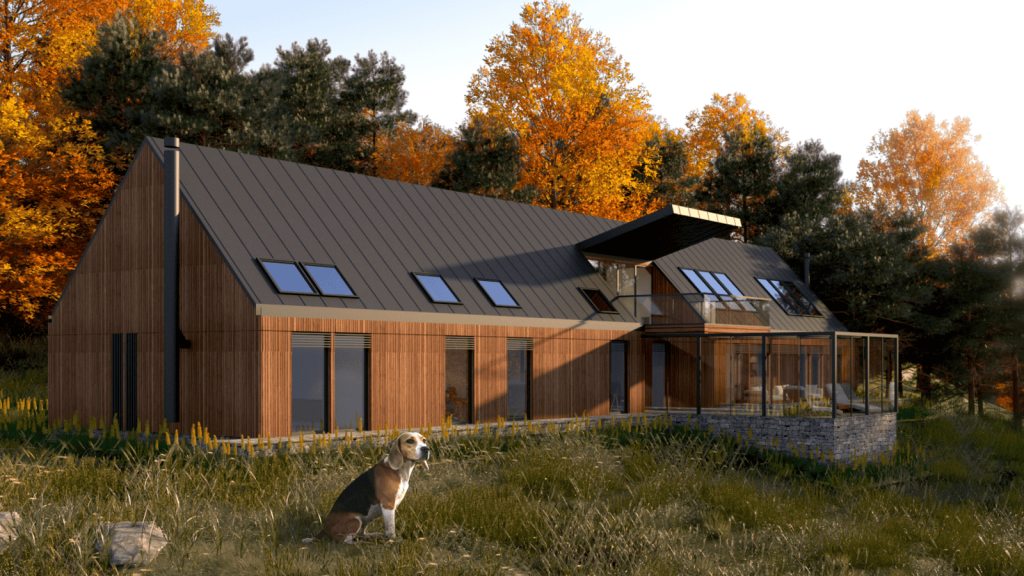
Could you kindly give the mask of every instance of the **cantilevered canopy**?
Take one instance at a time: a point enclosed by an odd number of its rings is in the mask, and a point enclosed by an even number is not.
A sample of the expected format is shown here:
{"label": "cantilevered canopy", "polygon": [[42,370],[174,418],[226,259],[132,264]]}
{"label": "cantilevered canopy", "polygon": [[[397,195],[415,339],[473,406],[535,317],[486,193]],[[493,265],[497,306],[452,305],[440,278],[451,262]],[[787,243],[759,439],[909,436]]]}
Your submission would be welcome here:
{"label": "cantilevered canopy", "polygon": [[709,239],[731,231],[741,225],[740,219],[727,216],[674,205],[670,205],[656,212],[616,227],[577,244],[578,248],[586,255],[640,262],[648,262]]}

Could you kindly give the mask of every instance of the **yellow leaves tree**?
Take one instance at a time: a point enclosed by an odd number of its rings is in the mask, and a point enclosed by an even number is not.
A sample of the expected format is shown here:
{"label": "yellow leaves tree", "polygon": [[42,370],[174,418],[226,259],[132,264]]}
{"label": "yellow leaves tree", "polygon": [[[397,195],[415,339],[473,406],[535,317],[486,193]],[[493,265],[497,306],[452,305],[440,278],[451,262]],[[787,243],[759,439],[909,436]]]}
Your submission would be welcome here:
{"label": "yellow leaves tree", "polygon": [[95,43],[97,26],[111,19],[119,10],[136,11],[152,26],[170,26],[171,51],[204,44],[212,34],[209,27],[218,23],[217,14],[201,0],[0,0],[0,199],[0,314],[11,315],[26,323],[39,325],[63,288],[67,278],[80,257],[116,185],[90,122],[79,117],[60,97],[60,88]]}
{"label": "yellow leaves tree", "polygon": [[[614,51],[608,39],[596,31],[581,27],[581,15],[571,12],[567,4],[547,0],[524,5],[520,23],[513,23],[509,32],[495,37],[487,47],[483,66],[473,75],[466,98],[470,115],[477,120],[493,123],[517,138],[524,165],[516,189],[531,188],[536,191],[535,203],[555,208],[609,217],[626,218],[648,211],[651,188],[647,181],[657,166],[657,150],[647,143],[657,128],[644,87],[635,83],[627,63]],[[639,165],[645,173],[637,177],[635,170]]]}
{"label": "yellow leaves tree", "polygon": [[875,134],[867,150],[870,157],[860,160],[856,184],[853,190],[853,201],[862,206],[884,206],[891,209],[912,211],[926,229],[923,241],[937,253],[945,253],[955,242],[965,240],[969,232],[989,208],[1004,199],[1001,187],[991,175],[987,166],[976,157],[971,145],[982,137],[972,136],[969,118],[958,117],[951,123],[944,121],[937,123],[933,114],[922,117],[917,110],[911,110],[900,127]]}
{"label": "yellow leaves tree", "polygon": [[788,132],[773,125],[769,117],[765,112],[752,108],[748,99],[743,93],[737,93],[727,95],[713,94],[712,101],[700,110],[693,110],[687,116],[683,137],[686,162],[683,176],[696,186],[713,174],[715,159],[720,156],[725,147],[728,133],[735,132],[741,133],[743,142],[748,143],[753,136],[760,133],[768,135],[775,143],[782,156],[788,151]]}
{"label": "yellow leaves tree", "polygon": [[448,161],[457,143],[457,139],[454,134],[443,127],[425,118],[415,125],[400,122],[391,133],[380,138],[374,157],[378,177],[428,186],[433,184]]}

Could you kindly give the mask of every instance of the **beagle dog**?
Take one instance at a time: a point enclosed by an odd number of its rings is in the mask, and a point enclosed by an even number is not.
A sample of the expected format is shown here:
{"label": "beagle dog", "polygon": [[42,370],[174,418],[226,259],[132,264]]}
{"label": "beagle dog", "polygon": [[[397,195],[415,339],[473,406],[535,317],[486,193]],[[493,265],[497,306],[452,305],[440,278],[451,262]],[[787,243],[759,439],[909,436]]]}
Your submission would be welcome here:
{"label": "beagle dog", "polygon": [[353,544],[356,537],[379,537],[381,533],[363,533],[367,524],[378,517],[383,517],[385,536],[389,538],[395,537],[395,510],[403,499],[408,489],[410,476],[416,462],[421,462],[429,470],[427,462],[430,451],[423,436],[417,433],[402,433],[392,444],[388,455],[372,468],[360,475],[345,488],[335,502],[324,522],[323,530],[313,538],[302,539],[303,544],[328,537],[337,542],[343,538],[346,543]]}

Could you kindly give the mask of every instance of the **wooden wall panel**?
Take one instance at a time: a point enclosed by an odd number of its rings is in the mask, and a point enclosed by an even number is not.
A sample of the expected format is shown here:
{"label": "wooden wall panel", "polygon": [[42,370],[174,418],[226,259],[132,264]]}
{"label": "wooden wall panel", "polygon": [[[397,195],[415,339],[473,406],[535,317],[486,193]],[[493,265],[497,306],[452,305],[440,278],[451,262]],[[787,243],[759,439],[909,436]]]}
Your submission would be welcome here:
{"label": "wooden wall panel", "polygon": [[444,335],[475,337],[473,407],[478,421],[493,421],[506,412],[507,370],[507,337],[532,338],[534,347],[531,398],[531,417],[536,418],[568,417],[585,412],[591,415],[606,414],[608,409],[609,341],[620,338],[629,342],[630,410],[643,411],[643,378],[646,370],[641,359],[643,347],[639,332],[552,329],[537,328],[259,317],[261,352],[260,388],[262,396],[264,434],[277,435],[289,433],[290,409],[284,409],[268,417],[274,407],[288,407],[290,400],[290,367],[283,356],[289,355],[291,332],[362,333],[371,334],[370,413],[368,427],[374,429],[387,425],[405,428],[440,424],[444,414]]}
{"label": "wooden wall panel", "polygon": [[258,386],[260,363],[259,333],[254,307],[190,209],[183,201],[180,220],[180,256],[179,281],[180,327],[183,334],[192,343],[190,348],[180,350],[180,413],[182,429],[188,430],[194,422],[200,422],[217,435],[237,437],[242,435],[255,436],[260,428],[260,390]]}
{"label": "wooden wall panel", "polygon": [[649,362],[645,362],[647,355],[645,351],[646,340],[641,337],[643,333],[636,331],[619,337],[618,340],[627,341],[627,382],[628,390],[627,411],[634,413],[643,412],[646,408],[646,393],[647,375],[649,371]]}
{"label": "wooden wall panel", "polygon": [[111,335],[115,333],[139,333],[139,417],[155,425],[163,420],[162,381],[153,381],[153,375],[162,375],[163,356],[152,351],[162,345],[162,290],[163,172],[160,163],[149,147],[144,146],[126,175],[52,314],[48,330],[49,399],[51,420],[70,418],[77,411],[80,421],[88,423],[90,417],[109,421],[112,416],[110,387]]}

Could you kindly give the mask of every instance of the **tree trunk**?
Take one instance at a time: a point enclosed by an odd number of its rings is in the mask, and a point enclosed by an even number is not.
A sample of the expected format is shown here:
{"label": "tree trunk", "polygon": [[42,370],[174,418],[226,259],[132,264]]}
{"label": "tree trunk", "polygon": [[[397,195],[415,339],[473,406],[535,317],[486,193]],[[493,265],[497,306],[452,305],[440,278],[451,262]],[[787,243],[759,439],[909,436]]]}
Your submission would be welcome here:
{"label": "tree trunk", "polygon": [[932,399],[931,380],[931,376],[928,368],[922,365],[918,365],[916,378],[917,380],[916,384],[918,392],[920,393],[922,397],[928,400]]}
{"label": "tree trunk", "polygon": [[975,415],[975,374],[973,360],[968,360],[967,388],[968,396],[968,411],[969,415]]}
{"label": "tree trunk", "polygon": [[1013,365],[1012,368],[1012,405],[1014,428],[1019,431],[1022,429],[1022,420],[1024,420],[1024,406],[1022,406],[1022,400],[1020,390],[1018,357],[1015,353],[1012,358]]}

